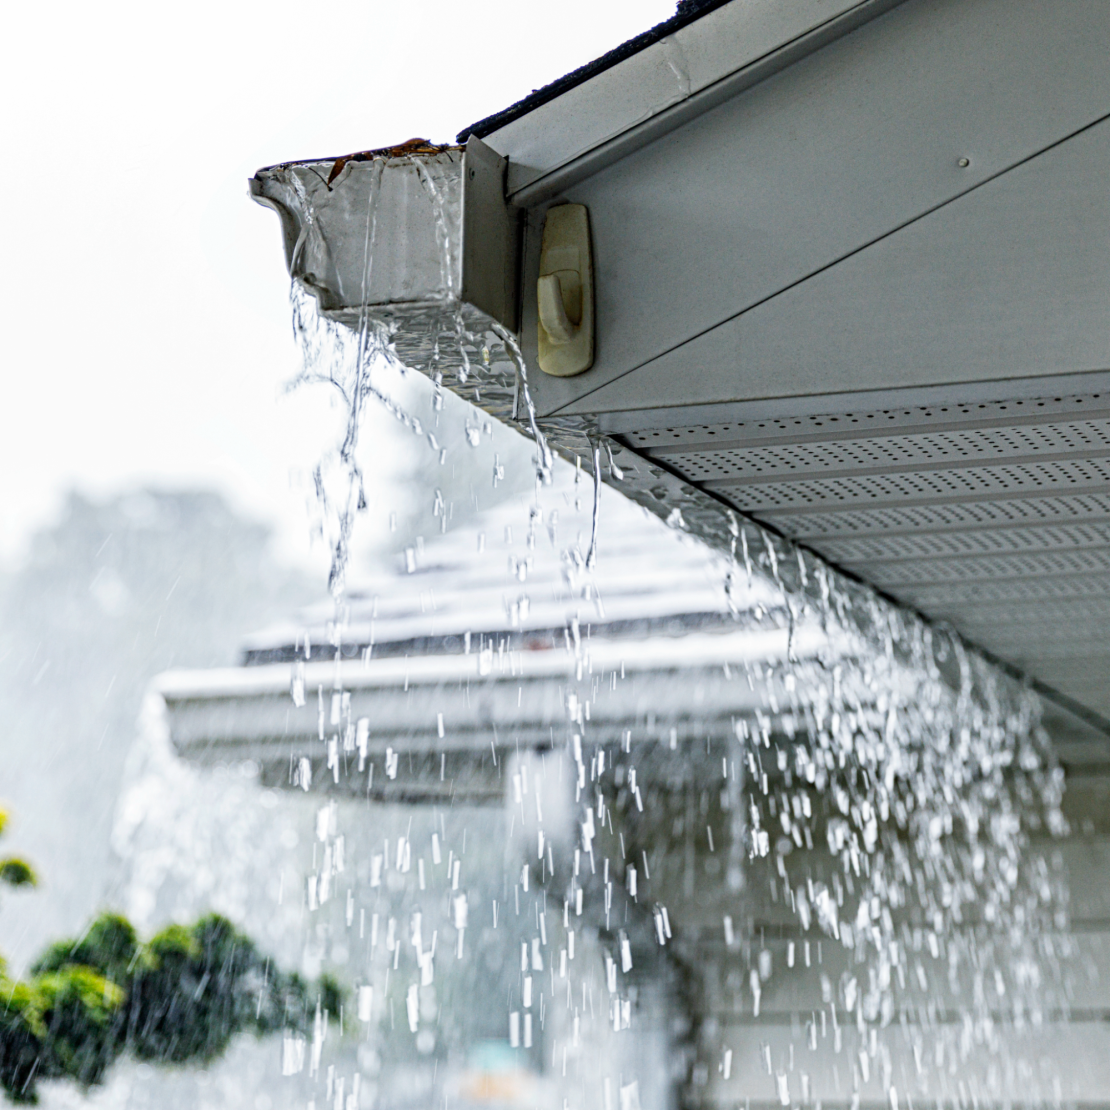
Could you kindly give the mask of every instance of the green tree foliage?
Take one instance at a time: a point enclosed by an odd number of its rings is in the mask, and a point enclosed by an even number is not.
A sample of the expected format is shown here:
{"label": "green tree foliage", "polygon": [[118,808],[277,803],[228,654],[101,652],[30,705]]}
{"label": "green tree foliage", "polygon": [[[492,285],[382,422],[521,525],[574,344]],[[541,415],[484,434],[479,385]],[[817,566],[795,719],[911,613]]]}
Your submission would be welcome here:
{"label": "green tree foliage", "polygon": [[263,1035],[280,1029],[307,1030],[318,1007],[337,1014],[343,996],[335,982],[326,977],[313,987],[295,973],[283,973],[225,918],[212,913],[189,927],[173,924],[142,944],[130,923],[119,915],[103,914],[80,939],[53,943],[32,967],[29,980],[15,983],[0,972],[0,1086],[13,1102],[34,1103],[38,1080],[67,1078],[87,1087],[102,1082],[110,1065],[124,1053],[155,1063],[209,1062],[223,1054],[234,1035],[248,1031]]}
{"label": "green tree foliage", "polygon": [[[191,926],[171,925],[143,944],[129,920],[107,912],[96,919],[80,938],[55,942],[33,963],[27,981],[12,981],[0,960],[0,1087],[13,1103],[35,1103],[39,1080],[68,1079],[86,1087],[101,1083],[112,1063],[125,1052],[140,1060],[166,1064],[212,1061],[222,1055],[235,1035],[246,1030],[261,1035],[284,1029],[306,1032],[318,1008],[337,1015],[342,1002],[341,988],[327,975],[313,987],[297,974],[283,972],[226,918],[210,913]],[[34,871],[20,860],[0,860],[0,880],[17,887],[35,883]],[[0,835],[8,818],[0,810]]]}

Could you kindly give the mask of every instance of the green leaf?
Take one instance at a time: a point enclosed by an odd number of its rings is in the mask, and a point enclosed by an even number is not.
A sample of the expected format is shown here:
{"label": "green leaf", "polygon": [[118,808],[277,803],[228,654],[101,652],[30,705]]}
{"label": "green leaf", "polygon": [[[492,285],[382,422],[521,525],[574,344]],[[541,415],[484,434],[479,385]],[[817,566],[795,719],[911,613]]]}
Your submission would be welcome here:
{"label": "green leaf", "polygon": [[92,968],[115,983],[124,984],[143,954],[134,927],[119,914],[105,913],[97,917],[81,939],[58,941],[51,945],[31,967],[31,974],[38,975],[59,970],[68,966],[83,966]]}
{"label": "green leaf", "polygon": [[333,1017],[338,1018],[344,1001],[344,992],[342,987],[332,974],[325,972],[321,977],[318,983],[321,1006],[323,1010],[327,1012]]}
{"label": "green leaf", "polygon": [[35,872],[26,861],[14,857],[0,861],[0,880],[10,886],[16,887],[23,886],[36,886],[38,881]]}

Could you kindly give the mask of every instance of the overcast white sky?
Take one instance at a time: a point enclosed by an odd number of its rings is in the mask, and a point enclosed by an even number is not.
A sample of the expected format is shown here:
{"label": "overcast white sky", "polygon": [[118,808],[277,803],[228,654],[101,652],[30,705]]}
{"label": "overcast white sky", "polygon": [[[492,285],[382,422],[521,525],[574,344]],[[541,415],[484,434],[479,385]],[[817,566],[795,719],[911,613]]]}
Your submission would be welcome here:
{"label": "overcast white sky", "polygon": [[0,562],[17,558],[31,531],[49,519],[70,487],[101,495],[146,484],[217,487],[251,515],[275,522],[292,553],[302,537],[303,500],[289,488],[301,400],[279,401],[280,387],[297,369],[287,310],[287,284],[276,217],[247,199],[245,182],[257,167],[293,158],[331,155],[396,143],[417,134],[440,141],[672,14],[675,0],[404,0],[333,0],[326,4],[192,0],[188,4],[108,3],[14,4],[6,9],[0,51],[3,247],[0,256],[0,310],[3,326],[3,391],[0,406]]}

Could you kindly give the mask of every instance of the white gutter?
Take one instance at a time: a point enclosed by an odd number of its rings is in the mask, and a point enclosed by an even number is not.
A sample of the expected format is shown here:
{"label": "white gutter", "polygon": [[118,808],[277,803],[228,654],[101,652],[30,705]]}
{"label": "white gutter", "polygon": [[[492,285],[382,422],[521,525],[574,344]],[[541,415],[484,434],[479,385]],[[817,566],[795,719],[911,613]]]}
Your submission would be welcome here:
{"label": "white gutter", "polygon": [[[171,740],[180,755],[199,762],[249,758],[284,766],[295,756],[323,757],[327,744],[320,741],[321,713],[325,738],[355,750],[356,723],[361,721],[366,751],[489,753],[490,748],[547,747],[565,740],[577,712],[587,716],[592,737],[609,743],[631,728],[633,741],[657,740],[673,730],[681,740],[731,732],[734,718],[761,712],[777,717],[790,712],[803,694],[792,692],[770,676],[753,685],[744,678],[747,666],[785,663],[788,652],[803,664],[829,648],[830,636],[814,624],[794,630],[793,643],[786,629],[751,630],[635,642],[598,640],[584,643],[580,657],[563,650],[397,658],[350,663],[279,664],[217,670],[168,672],[157,679],[153,691],[164,699]],[[333,699],[341,695],[349,699],[339,724],[333,723]],[[603,678],[591,694],[588,675]],[[576,700],[589,697],[590,709]],[[578,680],[586,676],[585,695]]]}

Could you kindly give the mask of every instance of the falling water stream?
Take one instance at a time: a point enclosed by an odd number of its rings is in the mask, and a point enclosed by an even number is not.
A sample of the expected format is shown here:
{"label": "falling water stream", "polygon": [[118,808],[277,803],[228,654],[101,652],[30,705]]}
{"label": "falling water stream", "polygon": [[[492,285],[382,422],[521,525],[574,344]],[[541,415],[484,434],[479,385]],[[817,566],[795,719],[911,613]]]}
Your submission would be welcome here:
{"label": "falling water stream", "polygon": [[[577,623],[567,630],[561,725],[545,741],[485,754],[505,796],[504,806],[429,805],[348,807],[324,800],[316,813],[314,860],[304,889],[309,918],[342,935],[352,991],[343,1032],[320,1018],[309,1042],[285,1044],[283,1071],[310,1079],[314,1107],[504,1105],[606,1110],[705,1105],[970,1106],[1058,1101],[1060,1076],[1027,1049],[1025,1037],[1067,1007],[1067,901],[1052,842],[1064,833],[1061,773],[1054,765],[1036,697],[941,630],[894,606],[762,530],[671,485],[655,496],[670,524],[731,554],[720,566],[737,636],[785,631],[785,649],[697,679],[750,694],[751,711],[720,716],[679,681],[664,714],[633,711],[619,722],[600,711],[609,697],[637,704],[639,678],[601,657]],[[322,457],[314,475],[320,530],[331,552],[335,659],[340,659],[352,533],[367,502],[360,438],[367,405],[381,405],[443,462],[441,390],[448,387],[532,437],[535,480],[532,506],[518,524],[529,548],[544,542],[549,492],[571,465],[595,484],[582,511],[590,527],[562,552],[568,591],[589,600],[593,568],[609,557],[600,486],[604,470],[619,489],[630,462],[586,429],[537,424],[523,359],[511,336],[447,298],[404,321],[363,307],[356,320],[334,323],[294,280],[292,317],[305,362],[298,386],[326,383],[344,406],[343,439]],[[351,714],[339,662],[331,689],[318,691],[325,785],[368,795],[375,783],[442,778],[455,750],[439,713],[438,737],[420,752],[372,749],[373,721]],[[428,414],[408,413],[379,386],[383,366],[426,374],[434,385]],[[445,227],[449,197],[431,161],[411,159]],[[475,645],[476,677],[514,666],[510,651]],[[300,788],[320,787],[318,754],[306,751],[291,773]],[[365,223],[365,288],[375,256],[374,188]],[[444,286],[455,272],[447,232],[440,235]],[[356,1058],[341,1051],[344,1035],[360,1039]]]}

